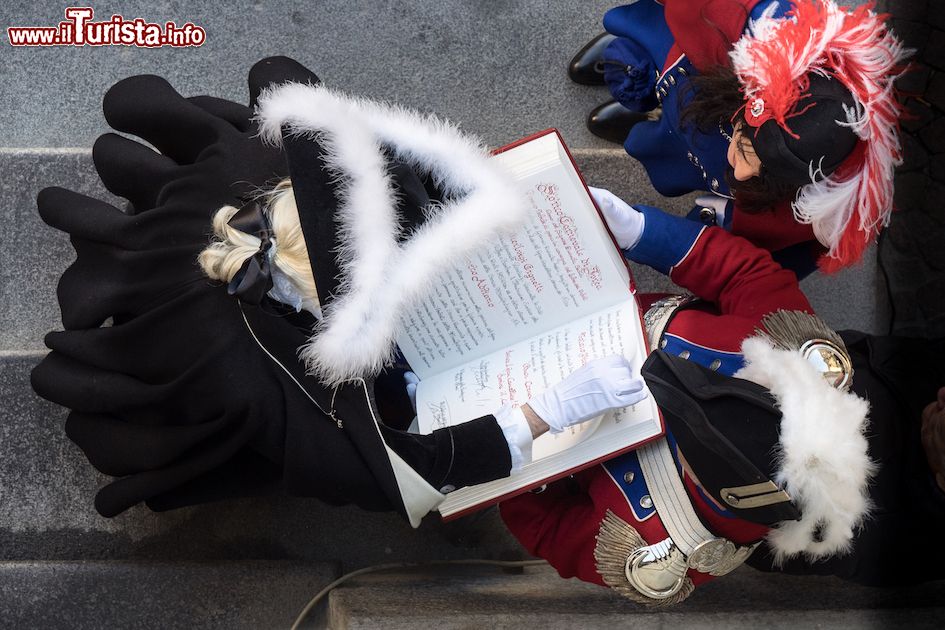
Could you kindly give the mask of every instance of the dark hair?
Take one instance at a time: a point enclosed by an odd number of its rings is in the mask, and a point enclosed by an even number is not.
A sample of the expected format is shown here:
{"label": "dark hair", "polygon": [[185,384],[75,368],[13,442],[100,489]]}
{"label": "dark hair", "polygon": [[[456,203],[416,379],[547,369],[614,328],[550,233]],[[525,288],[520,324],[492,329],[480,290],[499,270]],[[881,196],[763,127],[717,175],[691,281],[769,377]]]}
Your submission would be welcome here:
{"label": "dark hair", "polygon": [[[680,97],[684,99],[692,97],[690,102],[683,107],[680,118],[681,125],[691,125],[704,134],[717,133],[721,127],[730,124],[734,127],[746,124],[743,112],[744,99],[739,82],[732,68],[720,66],[691,78]],[[725,178],[739,203],[739,209],[751,213],[773,211],[777,204],[794,199],[799,188],[790,182],[780,178],[761,163],[759,175],[744,181],[735,181],[733,168],[728,168]],[[745,134],[745,139],[751,143],[751,134]]]}

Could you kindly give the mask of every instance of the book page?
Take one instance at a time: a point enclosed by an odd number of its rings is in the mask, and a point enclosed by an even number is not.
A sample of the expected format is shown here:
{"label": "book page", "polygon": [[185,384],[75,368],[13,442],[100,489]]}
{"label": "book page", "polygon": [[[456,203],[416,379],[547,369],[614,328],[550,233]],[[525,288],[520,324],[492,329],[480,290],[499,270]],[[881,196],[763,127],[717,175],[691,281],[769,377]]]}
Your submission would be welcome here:
{"label": "book page", "polygon": [[[485,398],[488,391],[481,387],[485,367],[497,366],[494,384],[500,385],[500,374],[512,384],[511,389],[496,388],[499,402],[505,399],[522,401],[530,390],[537,394],[539,383],[551,385],[564,370],[556,367],[549,369],[548,354],[541,351],[543,343],[556,361],[559,355],[563,365],[576,367],[590,359],[622,352],[637,367],[645,356],[642,325],[634,298],[630,298],[625,304],[603,310],[577,322],[538,335],[510,349],[511,357],[503,351],[475,362],[434,378],[442,379],[439,384],[424,392],[422,381],[418,393],[418,411],[430,431],[436,423],[454,422],[468,413],[480,416],[489,412],[479,399],[468,401],[467,378],[472,377],[474,396]],[[548,434],[539,437],[533,444],[533,459],[507,478],[458,489],[451,493],[437,508],[444,518],[451,518],[610,457],[659,436],[663,432],[658,408],[652,394],[639,403],[571,428],[556,436]]]}
{"label": "book page", "polygon": [[[624,303],[600,311],[542,333],[498,351],[422,380],[417,390],[417,407],[420,432],[425,433],[493,413],[504,403],[521,404],[560,381],[591,360],[616,354],[624,356],[638,369],[645,357],[638,340],[640,332],[639,317],[635,300],[625,298]],[[601,418],[572,427],[557,435],[547,434],[538,438],[533,444],[533,461],[565,450],[586,439],[601,427]],[[612,414],[603,422],[608,425],[618,424],[630,418],[632,410],[624,409]],[[639,420],[648,420],[653,414],[644,414]]]}
{"label": "book page", "polygon": [[[514,234],[503,237],[440,275],[429,297],[412,312],[403,317],[397,343],[413,370],[423,379],[520,342],[541,331],[548,330],[625,300],[629,292],[629,274],[605,227],[554,133],[493,157],[505,163],[519,178],[522,192],[532,210],[527,223]],[[516,151],[532,152],[531,158],[516,162]]]}

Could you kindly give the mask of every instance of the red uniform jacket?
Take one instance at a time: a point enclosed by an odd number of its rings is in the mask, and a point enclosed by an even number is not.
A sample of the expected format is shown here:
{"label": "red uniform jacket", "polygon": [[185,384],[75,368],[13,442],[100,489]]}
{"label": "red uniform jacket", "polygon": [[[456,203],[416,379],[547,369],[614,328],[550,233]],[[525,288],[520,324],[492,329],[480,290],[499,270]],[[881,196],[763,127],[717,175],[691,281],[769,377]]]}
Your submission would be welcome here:
{"label": "red uniform jacket", "polygon": [[[742,365],[739,350],[742,340],[752,335],[764,316],[779,309],[813,311],[800,289],[795,274],[780,267],[768,252],[717,227],[708,228],[652,208],[642,208],[646,216],[644,235],[628,256],[669,274],[674,282],[704,301],[700,306],[679,311],[663,333],[664,349],[730,375]],[[585,581],[604,584],[595,567],[594,552],[599,525],[609,509],[636,529],[651,544],[668,536],[655,511],[642,509],[636,497],[614,478],[613,460],[581,472],[572,479],[550,484],[544,493],[520,495],[501,504],[500,512],[508,527],[530,553],[547,560],[564,577],[577,577]],[[763,537],[767,528],[732,517],[721,506],[709,504],[687,473],[682,475],[694,507],[711,531],[736,543],[751,543]],[[712,577],[690,569],[689,574],[696,586]],[[646,309],[647,296],[641,296]]]}

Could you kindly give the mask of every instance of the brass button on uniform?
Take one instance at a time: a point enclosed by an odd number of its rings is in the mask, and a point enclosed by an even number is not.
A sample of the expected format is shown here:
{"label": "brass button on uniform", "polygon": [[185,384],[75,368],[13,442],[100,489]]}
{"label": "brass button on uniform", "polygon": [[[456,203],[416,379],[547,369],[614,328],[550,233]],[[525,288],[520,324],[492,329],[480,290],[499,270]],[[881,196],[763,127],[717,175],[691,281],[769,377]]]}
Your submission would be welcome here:
{"label": "brass button on uniform", "polygon": [[629,484],[633,482],[635,475],[633,471],[629,471],[624,474],[623,478],[625,482],[625,483]]}
{"label": "brass button on uniform", "polygon": [[690,357],[690,353],[688,350],[684,350],[680,352],[678,356],[683,359],[687,359]]}
{"label": "brass button on uniform", "polygon": [[644,495],[639,502],[640,506],[645,509],[649,509],[653,507],[653,503],[652,498],[648,495]]}
{"label": "brass button on uniform", "polygon": [[665,348],[667,344],[667,340],[665,338],[660,340],[659,345],[660,349],[664,349]]}
{"label": "brass button on uniform", "polygon": [[719,359],[714,359],[709,366],[711,370],[715,371],[719,369],[721,365],[721,360]]}
{"label": "brass button on uniform", "polygon": [[709,225],[715,225],[717,221],[716,220],[716,213],[713,209],[706,207],[700,208],[699,215],[700,219],[704,224]]}

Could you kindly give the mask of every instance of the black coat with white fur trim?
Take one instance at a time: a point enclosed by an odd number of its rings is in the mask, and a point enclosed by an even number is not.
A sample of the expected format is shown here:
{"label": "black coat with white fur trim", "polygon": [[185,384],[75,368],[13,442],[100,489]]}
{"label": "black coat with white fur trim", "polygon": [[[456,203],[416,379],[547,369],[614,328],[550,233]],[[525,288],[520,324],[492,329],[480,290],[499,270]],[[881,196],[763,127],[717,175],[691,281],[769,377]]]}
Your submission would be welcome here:
{"label": "black coat with white fur trim", "polygon": [[[78,255],[59,283],[64,329],[46,337],[51,352],[31,374],[38,394],[70,409],[66,430],[96,468],[115,478],[98,492],[95,506],[101,514],[112,517],[143,501],[155,511],[235,497],[275,494],[316,497],[330,504],[354,504],[370,510],[397,510],[414,523],[441,499],[440,485],[462,485],[508,474],[508,448],[494,419],[486,417],[463,432],[460,448],[448,447],[452,439],[407,437],[381,426],[370,380],[355,379],[330,387],[307,375],[295,352],[308,341],[310,329],[282,311],[240,304],[222,285],[207,280],[196,264],[197,255],[207,246],[212,214],[223,205],[239,205],[242,197],[287,175],[283,152],[266,148],[257,138],[249,107],[208,97],[185,99],[160,77],[146,76],[120,81],[105,97],[106,118],[117,130],[136,134],[162,152],[110,133],[98,141],[92,155],[106,188],[132,201],[131,212],[71,191],[47,188],[38,199],[44,221],[69,235]],[[317,83],[316,76],[289,59],[277,58],[260,61],[249,74],[254,97],[269,83],[289,78]],[[425,185],[408,167],[396,164],[393,191],[415,209],[426,203]],[[319,196],[323,213],[333,209],[333,188],[326,185]],[[323,271],[315,270],[320,286],[331,287]],[[481,453],[498,453],[486,463]]]}

